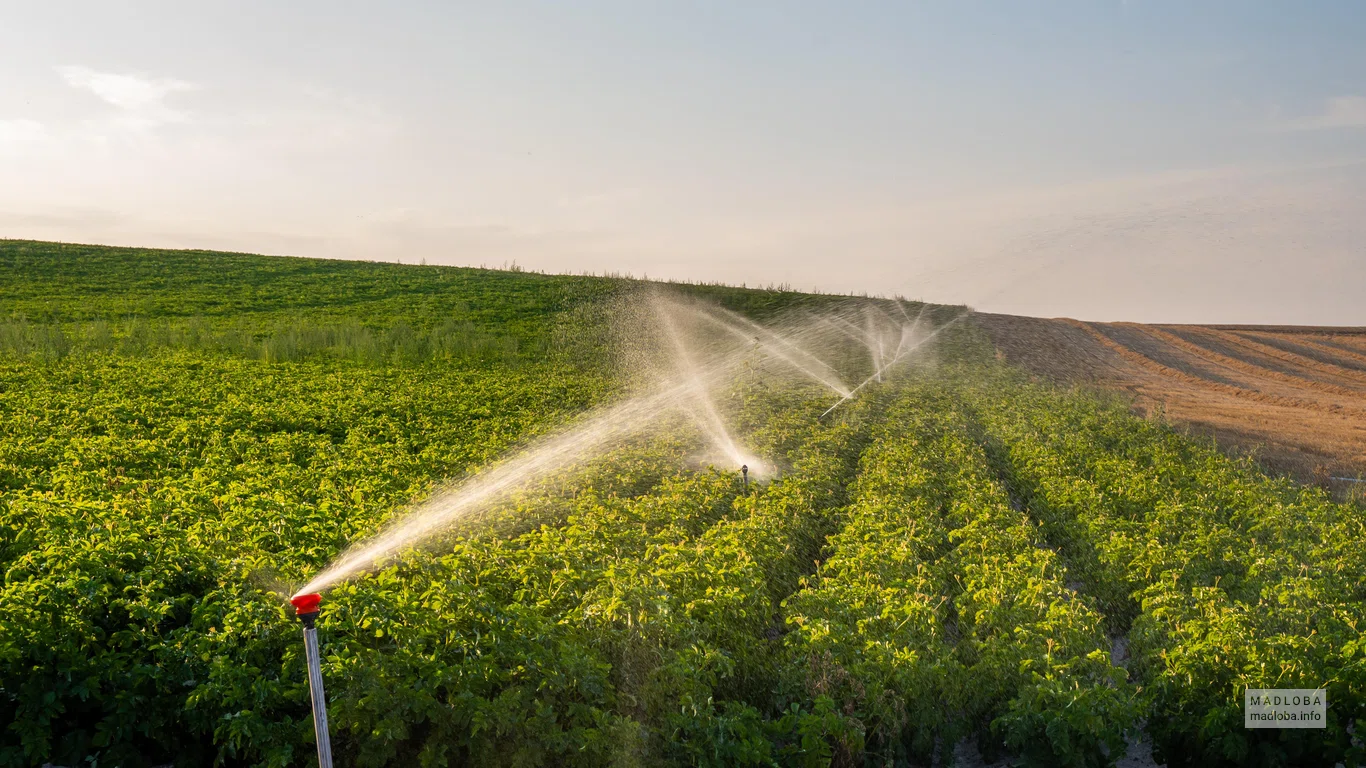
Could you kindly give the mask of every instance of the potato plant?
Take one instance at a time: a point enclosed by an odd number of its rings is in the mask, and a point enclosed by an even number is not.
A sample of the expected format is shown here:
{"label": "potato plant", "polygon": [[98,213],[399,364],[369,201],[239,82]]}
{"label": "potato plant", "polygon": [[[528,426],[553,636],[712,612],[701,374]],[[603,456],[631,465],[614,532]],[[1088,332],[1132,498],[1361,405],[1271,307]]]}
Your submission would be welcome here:
{"label": "potato plant", "polygon": [[974,736],[989,754],[1003,745],[1033,765],[1099,765],[1123,748],[1123,737],[1134,721],[1133,693],[1122,671],[1111,666],[1100,614],[1067,584],[1066,569],[1042,543],[1027,516],[1014,510],[976,442],[963,406],[931,386],[917,385],[905,392],[888,413],[878,440],[865,454],[844,528],[831,539],[832,552],[810,587],[788,600],[789,621],[798,628],[791,647],[810,671],[809,686],[817,692],[838,691],[837,699],[863,723],[869,757],[880,761],[933,760],[937,748],[950,748],[962,736]]}
{"label": "potato plant", "polygon": [[[828,416],[829,390],[742,372],[715,402],[740,441],[777,471],[743,488],[734,467],[703,466],[701,434],[680,417],[559,476],[528,485],[435,538],[328,591],[319,624],[337,764],[449,766],[557,765],[944,766],[965,739],[989,756],[1038,767],[1114,765],[1140,727],[1167,765],[1362,765],[1366,712],[1366,512],[1329,501],[1084,392],[1058,393],[1005,369],[966,322],[936,341],[935,354],[868,386]],[[314,745],[299,630],[284,599],[299,584],[442,488],[630,388],[613,352],[613,307],[636,281],[457,269],[0,241],[0,766],[312,765]],[[1246,731],[1240,722],[1245,687],[1326,687],[1330,721],[1323,731]],[[864,300],[716,286],[678,286],[756,319]],[[925,322],[947,322],[957,310],[931,308]],[[834,365],[867,358],[851,343]]]}
{"label": "potato plant", "polygon": [[[1360,555],[1366,516],[1359,507],[1332,503],[1320,491],[1300,489],[1268,478],[1164,428],[1135,420],[1121,411],[1080,396],[1064,397],[1037,388],[1019,386],[1013,403],[979,390],[973,399],[983,404],[1014,483],[1028,496],[1028,506],[1058,538],[1061,548],[1079,563],[1088,589],[1101,596],[1117,631],[1126,631],[1156,753],[1173,765],[1361,764],[1363,756],[1359,740],[1366,704],[1366,663],[1361,636],[1366,624],[1365,560]],[[1327,730],[1249,731],[1243,727],[1242,692],[1246,688],[1326,688],[1329,702]]]}

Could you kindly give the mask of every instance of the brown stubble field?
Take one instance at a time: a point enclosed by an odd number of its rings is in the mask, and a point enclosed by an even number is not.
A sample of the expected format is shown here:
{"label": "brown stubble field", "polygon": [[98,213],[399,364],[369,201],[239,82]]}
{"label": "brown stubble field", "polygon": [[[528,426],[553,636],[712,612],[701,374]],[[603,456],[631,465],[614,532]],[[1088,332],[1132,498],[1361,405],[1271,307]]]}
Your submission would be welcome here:
{"label": "brown stubble field", "polygon": [[1252,453],[1266,469],[1327,488],[1339,496],[1361,495],[1366,485],[1336,478],[1366,477],[1366,327],[1183,325],[1090,322],[978,313],[975,320],[986,330],[1001,356],[1038,376],[1061,383],[1100,387],[1128,393],[1135,410],[1151,418],[1163,417],[1195,434],[1212,437],[1231,453]]}

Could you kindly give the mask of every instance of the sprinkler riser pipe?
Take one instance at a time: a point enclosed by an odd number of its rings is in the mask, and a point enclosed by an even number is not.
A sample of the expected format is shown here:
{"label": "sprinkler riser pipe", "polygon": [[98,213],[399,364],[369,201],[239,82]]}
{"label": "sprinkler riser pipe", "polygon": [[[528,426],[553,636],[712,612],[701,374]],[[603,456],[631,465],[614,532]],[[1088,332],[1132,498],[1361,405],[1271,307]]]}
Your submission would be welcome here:
{"label": "sprinkler riser pipe", "polygon": [[318,758],[319,768],[332,768],[332,758],[330,750],[330,740],[326,709],[326,702],[321,671],[320,656],[316,629],[309,620],[303,630],[316,740],[318,749]]}
{"label": "sprinkler riser pipe", "polygon": [[330,738],[326,710],[326,701],[321,670],[321,660],[315,624],[321,597],[317,594],[300,594],[291,599],[291,603],[296,607],[296,613],[303,628],[306,662],[308,673],[319,768],[332,768],[333,764],[330,748]]}

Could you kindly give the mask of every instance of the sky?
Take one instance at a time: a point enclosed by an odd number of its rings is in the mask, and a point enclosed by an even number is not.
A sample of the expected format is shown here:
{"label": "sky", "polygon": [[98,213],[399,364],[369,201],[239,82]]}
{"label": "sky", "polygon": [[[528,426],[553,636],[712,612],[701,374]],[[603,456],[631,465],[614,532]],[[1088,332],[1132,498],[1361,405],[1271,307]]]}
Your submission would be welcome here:
{"label": "sky", "polygon": [[0,2],[0,237],[362,259],[602,273],[852,292],[970,305],[984,311],[1103,320],[1366,325],[1366,3],[1237,1],[841,2],[581,0],[577,2],[60,2]]}

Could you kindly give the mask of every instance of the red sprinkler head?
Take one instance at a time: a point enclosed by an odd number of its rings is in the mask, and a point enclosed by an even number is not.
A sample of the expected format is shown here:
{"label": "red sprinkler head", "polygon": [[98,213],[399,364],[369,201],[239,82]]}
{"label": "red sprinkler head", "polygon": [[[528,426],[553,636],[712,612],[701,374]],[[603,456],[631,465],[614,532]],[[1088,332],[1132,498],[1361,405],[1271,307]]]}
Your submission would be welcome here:
{"label": "red sprinkler head", "polygon": [[290,602],[296,607],[296,614],[302,622],[307,625],[311,625],[313,620],[317,615],[319,611],[319,605],[321,601],[321,595],[316,593],[311,593],[294,596]]}

